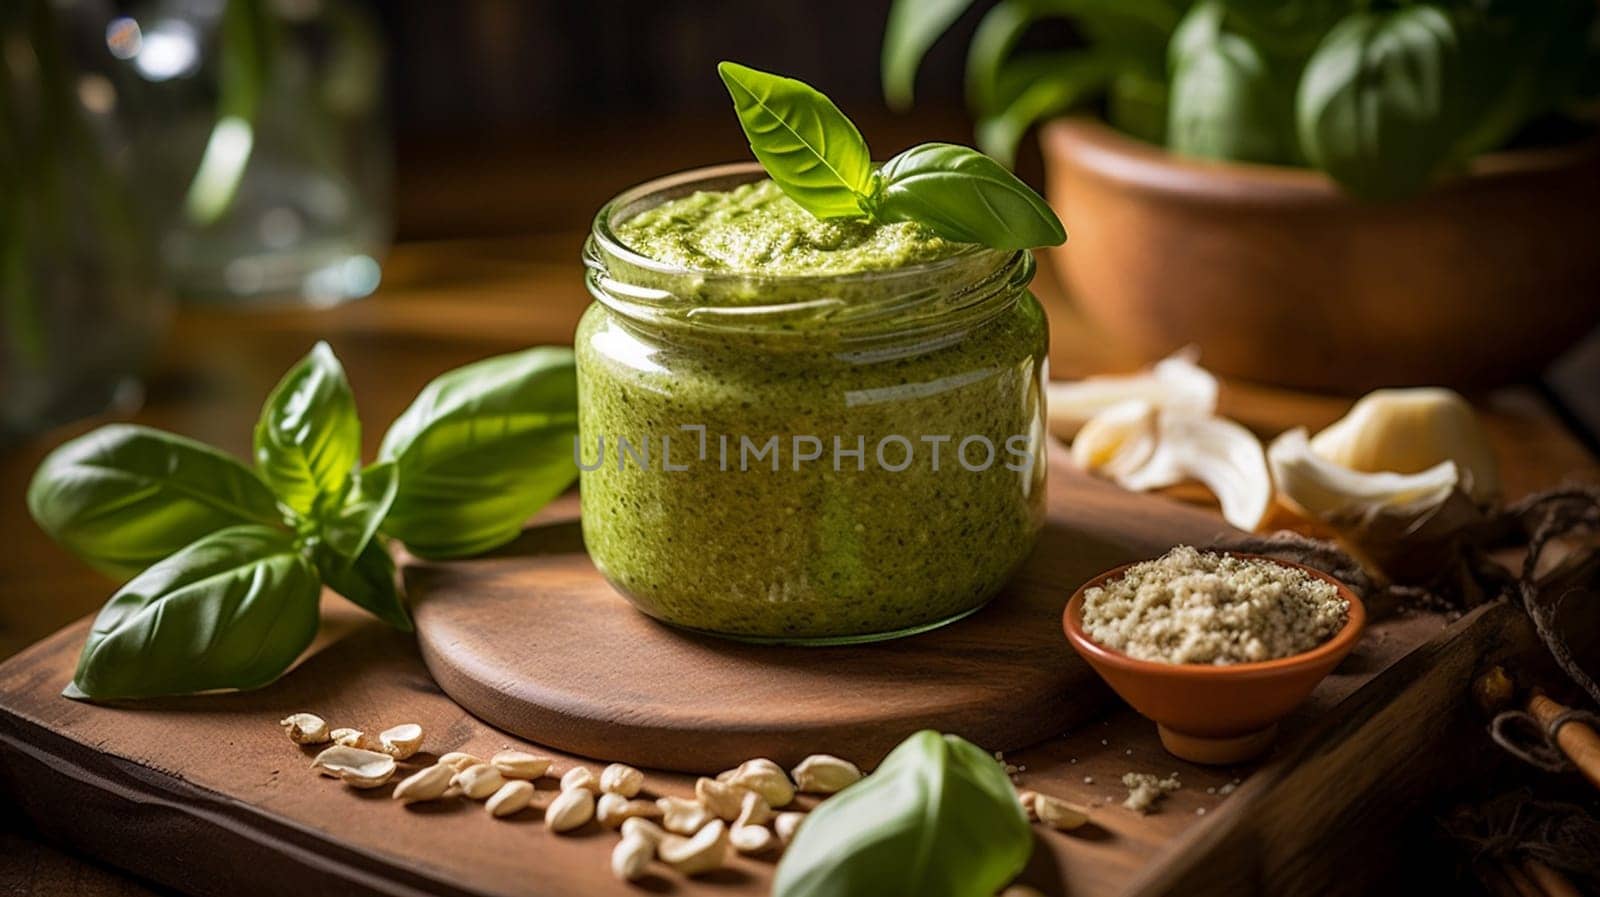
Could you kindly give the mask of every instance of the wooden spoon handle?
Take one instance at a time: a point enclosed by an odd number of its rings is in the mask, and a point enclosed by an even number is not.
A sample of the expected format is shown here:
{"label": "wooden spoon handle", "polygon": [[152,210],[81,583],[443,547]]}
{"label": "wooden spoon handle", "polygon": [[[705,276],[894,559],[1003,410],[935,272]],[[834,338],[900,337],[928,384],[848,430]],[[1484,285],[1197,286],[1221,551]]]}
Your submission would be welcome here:
{"label": "wooden spoon handle", "polygon": [[[1596,788],[1600,788],[1600,733],[1582,720],[1572,720],[1562,724],[1556,734],[1556,742],[1563,753]],[[1557,717],[1569,712],[1569,708],[1543,695],[1536,694],[1529,699],[1528,712],[1547,728]]]}

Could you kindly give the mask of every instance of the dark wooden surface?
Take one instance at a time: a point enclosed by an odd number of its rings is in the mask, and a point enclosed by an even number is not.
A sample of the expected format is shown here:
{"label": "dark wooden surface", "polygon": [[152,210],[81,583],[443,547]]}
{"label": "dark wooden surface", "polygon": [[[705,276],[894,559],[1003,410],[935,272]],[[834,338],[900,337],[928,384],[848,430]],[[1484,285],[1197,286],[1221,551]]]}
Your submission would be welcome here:
{"label": "dark wooden surface", "polygon": [[929,634],[882,643],[824,649],[743,644],[672,630],[633,610],[600,576],[581,548],[574,500],[544,516],[515,543],[484,559],[404,565],[422,656],[438,685],[462,707],[503,730],[578,754],[657,768],[712,774],[764,755],[790,767],[819,748],[872,764],[907,735],[923,727],[956,733],[999,751],[1029,746],[1081,724],[1110,699],[1091,669],[1067,648],[1060,622],[1064,597],[1093,575],[1118,563],[1157,555],[1175,543],[1216,544],[1229,530],[1209,513],[1172,504],[1155,505],[1074,471],[1058,443],[1051,451],[1047,516],[1038,547],[1005,591],[978,614]]}
{"label": "dark wooden surface", "polygon": [[[209,441],[243,456],[259,403],[283,371],[319,338],[329,339],[346,363],[363,417],[369,457],[386,425],[428,379],[450,366],[534,343],[567,341],[586,301],[576,261],[587,217],[615,190],[664,170],[739,157],[736,135],[701,147],[684,142],[681,127],[653,135],[576,134],[563,141],[496,145],[467,153],[431,147],[401,153],[401,232],[425,238],[401,243],[385,265],[385,284],[373,299],[322,312],[288,309],[246,313],[185,309],[150,379],[148,401],[132,419]],[[0,657],[13,655],[101,605],[113,586],[54,545],[28,521],[22,496],[30,473],[50,447],[103,421],[86,421],[0,454]],[[1536,390],[1516,388],[1476,397],[1503,465],[1507,490],[1512,497],[1571,478],[1600,476],[1594,460]],[[352,701],[337,708],[353,717],[388,716],[371,690],[392,654],[395,671],[407,671],[383,697],[415,696],[441,730],[490,746],[508,740],[443,702],[408,644],[365,630],[346,617],[331,617],[324,636],[347,646],[327,662],[361,682]],[[1037,866],[1063,864],[1076,875],[1127,879],[1195,822],[1194,811],[1212,805],[1204,789],[1222,780],[1196,772],[1170,809],[1138,825],[1120,810],[1109,810],[1106,840],[1073,840],[1051,834]],[[251,759],[248,774],[262,781],[304,772],[295,754],[251,754],[244,746],[282,748],[269,719],[278,709],[320,704],[326,696],[313,688],[257,703],[235,697],[198,705],[204,713],[170,712],[160,720],[208,719],[202,740],[160,746],[158,768],[177,771],[219,750]],[[149,894],[147,887],[73,851],[62,851],[30,828],[3,830],[11,814],[0,812],[0,895]],[[1022,755],[1031,772],[1050,764],[1076,772],[1074,760],[1160,771],[1170,762],[1146,740],[1148,725],[1120,711],[1068,738],[1053,740]],[[1045,263],[1035,284],[1053,320],[1052,372],[1058,378],[1132,367],[1137,361],[1095,335],[1062,297]],[[1267,435],[1293,425],[1322,426],[1344,412],[1348,400],[1228,384],[1222,410]],[[525,875],[551,862],[594,862],[583,850],[563,842],[536,857],[518,840],[500,845],[521,855]],[[369,809],[364,800],[334,788],[319,792],[318,817]],[[1106,801],[1115,791],[1104,778],[1093,785],[1056,773],[1064,797]],[[37,650],[53,658],[62,679],[83,634],[76,630]],[[1380,633],[1353,662],[1365,671],[1385,665],[1397,641]],[[1563,372],[1567,384],[1594,384],[1592,366]],[[72,708],[43,686],[38,706],[51,710]],[[935,133],[918,126],[916,136],[963,137],[959,126]],[[470,813],[468,831],[502,833]],[[1317,713],[1338,696],[1317,696],[1305,713]],[[0,695],[9,699],[22,683],[0,682]],[[103,734],[92,726],[82,734],[91,743]],[[1437,622],[1411,621],[1425,631]]]}

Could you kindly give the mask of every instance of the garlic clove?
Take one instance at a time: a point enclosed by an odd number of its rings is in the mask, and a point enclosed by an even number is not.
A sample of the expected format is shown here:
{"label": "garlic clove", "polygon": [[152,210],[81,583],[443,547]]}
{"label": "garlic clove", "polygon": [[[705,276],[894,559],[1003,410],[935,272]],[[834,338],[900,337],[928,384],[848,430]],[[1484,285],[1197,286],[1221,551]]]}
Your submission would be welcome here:
{"label": "garlic clove", "polygon": [[1190,346],[1157,363],[1150,369],[1136,374],[1095,376],[1078,381],[1048,383],[1047,404],[1051,431],[1063,439],[1071,438],[1090,420],[1111,407],[1132,400],[1144,401],[1162,411],[1173,411],[1189,415],[1206,416],[1215,413],[1219,388],[1216,378],[1197,364],[1198,350]]}
{"label": "garlic clove", "polygon": [[1461,488],[1478,504],[1491,505],[1501,492],[1498,465],[1476,412],[1461,395],[1444,388],[1379,389],[1358,400],[1347,415],[1309,440],[1313,454],[1356,472],[1420,474],[1448,460],[1456,463]]}
{"label": "garlic clove", "polygon": [[[1164,412],[1157,415],[1155,448],[1141,464],[1118,474],[1113,480],[1130,491],[1152,491],[1193,479],[1205,485],[1217,498],[1224,518],[1233,525],[1250,532],[1259,528],[1270,508],[1273,494],[1272,479],[1259,438],[1241,425],[1222,418]],[[1112,408],[1107,414],[1120,412]]]}
{"label": "garlic clove", "polygon": [[1384,510],[1395,513],[1435,506],[1444,501],[1458,487],[1459,470],[1453,461],[1446,460],[1423,471],[1408,474],[1362,472],[1346,468],[1313,452],[1304,427],[1285,432],[1272,442],[1268,456],[1281,499],[1293,510],[1307,517],[1327,522],[1337,527],[1354,525]]}
{"label": "garlic clove", "polygon": [[1109,407],[1086,422],[1073,438],[1070,449],[1070,458],[1079,469],[1114,480],[1128,475],[1146,463],[1155,452],[1158,441],[1157,407],[1145,400],[1130,400]]}

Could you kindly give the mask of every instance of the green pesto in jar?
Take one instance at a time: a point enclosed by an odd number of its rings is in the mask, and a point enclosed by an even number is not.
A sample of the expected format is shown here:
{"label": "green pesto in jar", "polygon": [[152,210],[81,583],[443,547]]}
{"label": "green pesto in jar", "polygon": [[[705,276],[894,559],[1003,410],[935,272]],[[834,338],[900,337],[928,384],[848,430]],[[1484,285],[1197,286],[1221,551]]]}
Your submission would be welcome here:
{"label": "green pesto in jar", "polygon": [[586,257],[595,302],[577,332],[584,537],[597,568],[642,611],[681,627],[746,639],[806,642],[862,641],[919,631],[968,614],[994,596],[1030,551],[1042,519],[1044,484],[1042,379],[1048,332],[1042,310],[1026,289],[1032,257],[943,241],[917,225],[817,222],[766,181],[684,194],[624,216],[602,214]]}
{"label": "green pesto in jar", "polygon": [[628,247],[652,260],[692,270],[754,274],[839,274],[892,269],[949,257],[963,246],[942,239],[923,226],[912,222],[878,224],[864,220],[819,220],[794,202],[772,180],[761,180],[726,191],[698,191],[647,210],[619,224],[615,233]]}

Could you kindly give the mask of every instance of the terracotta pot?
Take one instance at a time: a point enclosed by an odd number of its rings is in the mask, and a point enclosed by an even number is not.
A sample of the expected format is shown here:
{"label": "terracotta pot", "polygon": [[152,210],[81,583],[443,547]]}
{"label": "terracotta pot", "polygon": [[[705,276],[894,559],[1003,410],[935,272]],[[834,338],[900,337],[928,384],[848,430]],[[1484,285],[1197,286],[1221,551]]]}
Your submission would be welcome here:
{"label": "terracotta pot", "polygon": [[1132,564],[1121,565],[1088,581],[1071,596],[1062,616],[1066,637],[1078,654],[1134,709],[1157,724],[1159,737],[1169,753],[1195,763],[1227,765],[1253,758],[1271,746],[1279,721],[1307,698],[1315,688],[1355,647],[1365,626],[1365,608],[1358,596],[1339,580],[1308,566],[1254,554],[1232,553],[1237,557],[1256,559],[1296,568],[1335,586],[1348,604],[1347,623],[1327,641],[1307,652],[1275,660],[1224,665],[1166,663],[1137,659],[1096,643],[1083,628],[1082,615],[1086,591],[1120,577]]}
{"label": "terracotta pot", "polygon": [[1354,392],[1387,385],[1487,386],[1532,376],[1600,322],[1600,141],[1485,156],[1466,173],[1414,199],[1369,204],[1347,197],[1319,172],[1291,168],[1184,160],[1085,118],[1049,122],[1041,132],[1050,198],[1071,236],[1054,259],[1071,295],[1111,338],[1152,359],[1195,342],[1207,367],[1233,377],[1301,388]]}

